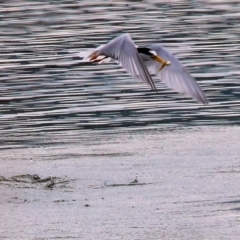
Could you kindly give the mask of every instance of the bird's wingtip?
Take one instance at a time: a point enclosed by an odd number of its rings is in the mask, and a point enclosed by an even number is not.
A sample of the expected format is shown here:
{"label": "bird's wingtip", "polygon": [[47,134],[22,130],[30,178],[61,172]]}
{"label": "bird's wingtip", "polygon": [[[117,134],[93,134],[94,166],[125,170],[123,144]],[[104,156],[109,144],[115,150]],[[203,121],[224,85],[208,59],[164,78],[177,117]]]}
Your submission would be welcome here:
{"label": "bird's wingtip", "polygon": [[209,102],[205,96],[199,99],[197,99],[199,103],[200,103],[206,106],[207,105],[209,105]]}

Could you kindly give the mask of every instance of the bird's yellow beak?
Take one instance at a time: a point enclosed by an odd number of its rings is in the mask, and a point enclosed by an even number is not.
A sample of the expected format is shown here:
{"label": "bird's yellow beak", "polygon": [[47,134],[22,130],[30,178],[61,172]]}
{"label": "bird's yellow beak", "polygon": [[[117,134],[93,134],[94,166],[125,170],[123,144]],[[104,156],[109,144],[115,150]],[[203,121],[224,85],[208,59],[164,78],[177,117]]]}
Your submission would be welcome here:
{"label": "bird's yellow beak", "polygon": [[168,66],[172,64],[170,62],[163,59],[159,56],[154,56],[153,59],[154,60],[162,64],[161,68],[158,70],[160,71],[166,66]]}

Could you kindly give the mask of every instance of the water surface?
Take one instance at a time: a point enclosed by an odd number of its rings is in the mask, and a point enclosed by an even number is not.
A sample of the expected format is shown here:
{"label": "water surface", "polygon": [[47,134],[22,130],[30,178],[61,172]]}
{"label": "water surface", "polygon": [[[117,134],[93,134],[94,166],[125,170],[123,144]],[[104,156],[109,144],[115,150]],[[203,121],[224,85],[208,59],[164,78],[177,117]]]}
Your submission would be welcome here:
{"label": "water surface", "polygon": [[[5,180],[0,181],[2,198],[0,202],[3,216],[0,226],[2,239],[100,239],[221,239],[238,239],[239,213],[238,175],[239,171],[239,113],[240,107],[239,74],[240,4],[236,1],[180,1],[166,1],[10,1],[0,4],[0,120],[1,175]],[[136,44],[141,46],[160,42],[178,57],[202,87],[209,101],[209,106],[204,106],[167,88],[155,78],[159,93],[150,90],[146,84],[134,79],[114,63],[99,65],[79,62],[78,54],[81,49],[93,48],[125,32],[130,33]],[[11,176],[35,173],[45,177],[52,175],[62,179],[67,179],[71,182],[64,187],[57,186],[52,191],[44,189],[44,185],[34,185],[22,182],[18,184],[12,180]],[[139,181],[148,185],[110,188],[106,184],[127,184],[135,178],[137,172],[139,176]],[[87,202],[91,207],[84,207]]]}

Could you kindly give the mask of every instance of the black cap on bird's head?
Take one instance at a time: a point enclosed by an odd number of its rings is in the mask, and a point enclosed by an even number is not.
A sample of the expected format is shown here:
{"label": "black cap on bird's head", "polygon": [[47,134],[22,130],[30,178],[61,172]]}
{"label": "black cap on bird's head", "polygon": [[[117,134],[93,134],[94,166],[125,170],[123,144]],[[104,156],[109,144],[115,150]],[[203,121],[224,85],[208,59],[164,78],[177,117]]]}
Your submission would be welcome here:
{"label": "black cap on bird's head", "polygon": [[150,49],[146,47],[139,47],[137,48],[138,52],[139,53],[147,55],[151,57],[153,57],[157,55],[155,51],[153,51]]}
{"label": "black cap on bird's head", "polygon": [[167,61],[159,56],[157,54],[155,51],[150,49],[151,48],[143,47],[139,47],[138,48],[137,47],[138,53],[147,55],[148,56],[154,60],[162,64],[162,65],[161,69],[166,66],[168,66],[172,64],[168,61]]}

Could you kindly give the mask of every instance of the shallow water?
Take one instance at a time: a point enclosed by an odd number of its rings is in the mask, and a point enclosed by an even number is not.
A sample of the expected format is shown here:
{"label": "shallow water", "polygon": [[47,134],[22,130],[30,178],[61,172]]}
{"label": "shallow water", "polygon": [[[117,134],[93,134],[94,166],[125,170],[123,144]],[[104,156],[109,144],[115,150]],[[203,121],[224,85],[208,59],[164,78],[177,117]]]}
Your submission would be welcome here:
{"label": "shallow water", "polygon": [[[10,239],[72,239],[150,239],[230,239],[239,239],[238,191],[239,152],[238,147],[240,105],[239,76],[240,3],[236,1],[163,1],[116,1],[111,3],[99,1],[9,1],[0,5],[0,79],[0,142],[2,171],[0,175],[11,181],[0,181],[2,197],[0,204],[4,217],[0,223],[0,237]],[[93,48],[124,32],[129,32],[136,43],[142,45],[160,42],[178,56],[203,89],[211,104],[204,106],[168,89],[157,80],[158,94],[150,90],[146,84],[132,78],[122,69],[115,64],[93,65],[79,62],[78,54],[81,49]],[[44,185],[35,185],[12,181],[12,176],[36,173],[44,177],[51,175],[71,181],[65,187],[66,191],[57,185],[52,191],[44,189]],[[104,184],[127,184],[135,178],[136,172],[144,186],[119,186],[114,189]],[[84,207],[85,201],[94,208]],[[108,197],[110,202],[101,203]],[[60,199],[66,202],[54,202]]]}

